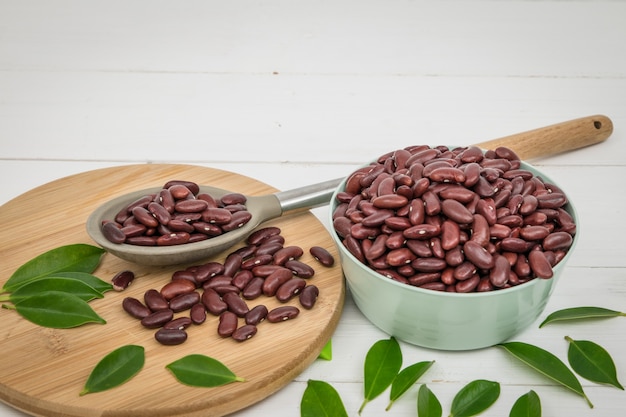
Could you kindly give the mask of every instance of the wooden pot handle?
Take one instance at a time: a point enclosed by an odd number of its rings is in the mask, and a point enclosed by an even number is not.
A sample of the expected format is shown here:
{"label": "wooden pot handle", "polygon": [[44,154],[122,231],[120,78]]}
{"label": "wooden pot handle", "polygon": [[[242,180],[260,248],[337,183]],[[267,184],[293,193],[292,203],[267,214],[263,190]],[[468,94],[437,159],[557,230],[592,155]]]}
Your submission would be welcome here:
{"label": "wooden pot handle", "polygon": [[523,161],[535,158],[548,156],[584,147],[602,142],[610,136],[613,130],[613,123],[609,118],[603,115],[593,115],[559,123],[476,144],[483,149],[494,149],[500,146],[511,147]]}

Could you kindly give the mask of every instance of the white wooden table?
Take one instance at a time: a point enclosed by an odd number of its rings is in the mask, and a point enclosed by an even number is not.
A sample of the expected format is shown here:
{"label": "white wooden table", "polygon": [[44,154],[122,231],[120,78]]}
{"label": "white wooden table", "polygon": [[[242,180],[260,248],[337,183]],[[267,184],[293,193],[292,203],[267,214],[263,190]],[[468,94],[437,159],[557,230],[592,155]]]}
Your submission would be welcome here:
{"label": "white wooden table", "polygon": [[[347,175],[357,166],[389,150],[415,144],[469,144],[587,115],[604,114],[614,120],[614,134],[605,143],[533,162],[566,188],[579,212],[581,238],[544,315],[558,309],[592,304],[626,312],[626,244],[624,181],[626,174],[626,3],[618,1],[298,1],[107,1],[0,0],[0,204],[38,185],[82,171],[131,163],[189,163],[235,171],[283,189]],[[506,416],[516,398],[532,389],[541,396],[544,416],[623,416],[626,399],[625,392],[581,380],[596,409],[590,410],[581,398],[544,378],[495,348],[469,352],[440,352],[402,344],[405,364],[432,359],[437,363],[422,379],[440,399],[446,416],[455,393],[468,382],[481,377],[502,383],[501,397],[484,416]],[[308,379],[325,380],[337,389],[350,415],[355,415],[363,396],[362,366],[367,349],[377,340],[388,337],[363,318],[348,295],[342,319],[333,337],[333,361],[318,361],[278,393],[236,415],[241,416],[295,416]],[[621,381],[626,383],[626,318],[536,328],[539,321],[515,338],[546,348],[566,360],[565,335],[597,342],[613,354]],[[416,416],[416,385],[384,415],[388,392],[368,405],[362,416]],[[0,417],[25,415],[6,405],[0,405]],[[313,210],[328,228],[327,207]]]}

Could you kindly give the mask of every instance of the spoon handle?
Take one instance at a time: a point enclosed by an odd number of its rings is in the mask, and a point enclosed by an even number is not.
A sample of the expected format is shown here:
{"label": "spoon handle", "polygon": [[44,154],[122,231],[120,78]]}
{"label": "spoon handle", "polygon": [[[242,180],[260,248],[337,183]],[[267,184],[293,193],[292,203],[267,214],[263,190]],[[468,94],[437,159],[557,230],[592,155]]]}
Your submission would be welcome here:
{"label": "spoon handle", "polygon": [[571,120],[540,128],[476,144],[483,149],[494,149],[500,146],[505,146],[513,149],[522,160],[526,160],[553,155],[602,142],[610,136],[613,130],[613,123],[608,117],[601,115],[594,115]]}
{"label": "spoon handle", "polygon": [[[595,115],[580,118],[484,142],[476,144],[483,149],[494,149],[499,146],[505,146],[511,148],[523,160],[546,156],[580,148],[602,142],[610,136],[613,130],[613,124],[607,116]],[[290,190],[275,193],[274,195],[278,200],[283,213],[289,211],[304,210],[325,205],[329,203],[333,193],[344,178],[335,179]]]}

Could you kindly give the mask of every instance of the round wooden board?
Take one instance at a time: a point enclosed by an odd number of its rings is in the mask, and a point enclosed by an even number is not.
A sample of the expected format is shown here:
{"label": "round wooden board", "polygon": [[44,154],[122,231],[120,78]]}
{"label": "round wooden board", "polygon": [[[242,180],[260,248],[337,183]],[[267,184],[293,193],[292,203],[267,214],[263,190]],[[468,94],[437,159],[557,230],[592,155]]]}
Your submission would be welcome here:
{"label": "round wooden board", "polygon": [[[217,335],[217,317],[209,315],[206,322],[188,329],[189,339],[180,346],[162,346],[154,340],[154,330],[146,329],[122,310],[121,304],[126,295],[142,299],[145,291],[151,288],[159,289],[169,281],[173,272],[188,266],[154,267],[134,265],[106,253],[94,275],[109,281],[117,272],[128,269],[136,274],[135,282],[124,292],[108,292],[103,299],[91,301],[92,308],[108,322],[104,325],[91,324],[72,329],[52,329],[39,327],[23,319],[13,310],[0,308],[0,399],[14,407],[32,415],[51,416],[220,416],[235,412],[267,397],[291,381],[314,361],[335,330],[341,314],[345,293],[344,279],[338,262],[331,268],[321,266],[307,251],[315,244],[326,248],[339,260],[336,249],[326,229],[315,216],[307,212],[275,219],[259,227],[274,225],[280,227],[288,245],[301,245],[305,253],[302,259],[317,270],[310,282],[321,289],[318,301],[312,310],[302,310],[296,319],[276,324],[261,322],[256,337],[241,343]],[[224,171],[189,165],[148,164],[117,167],[91,171],[57,180],[27,192],[0,207],[0,287],[19,266],[41,253],[62,245],[77,243],[94,244],[86,233],[85,222],[89,214],[107,199],[135,190],[162,185],[170,179],[182,179],[252,195],[262,195],[276,191],[267,185],[250,178]],[[142,345],[146,352],[145,367],[127,383],[107,391],[78,396],[94,365],[107,353],[125,344]],[[210,356],[222,362],[245,381],[214,388],[190,387],[177,382],[165,366],[176,359],[195,353]],[[263,304],[271,308],[280,304],[277,300],[263,296],[247,303],[251,306]],[[208,260],[223,261],[229,251]],[[288,304],[299,305],[296,298]]]}

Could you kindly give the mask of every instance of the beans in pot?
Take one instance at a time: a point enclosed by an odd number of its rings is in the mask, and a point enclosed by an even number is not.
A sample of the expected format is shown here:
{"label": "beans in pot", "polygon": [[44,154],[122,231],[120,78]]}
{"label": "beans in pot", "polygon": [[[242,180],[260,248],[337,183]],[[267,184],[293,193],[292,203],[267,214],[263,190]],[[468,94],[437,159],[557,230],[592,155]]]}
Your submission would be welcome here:
{"label": "beans in pot", "polygon": [[382,155],[375,162],[352,173],[346,180],[345,190],[337,194],[337,204],[333,213],[333,227],[348,251],[367,266],[387,277],[404,283],[434,290],[458,292],[492,291],[511,287],[538,278],[547,279],[553,276],[552,269],[572,246],[576,229],[573,218],[567,211],[568,199],[564,192],[521,166],[521,161],[513,151],[503,147],[484,152],[475,146],[454,148],[418,146],[402,149]]}

